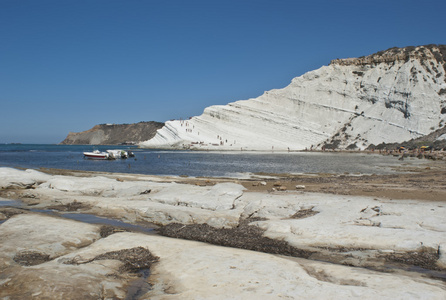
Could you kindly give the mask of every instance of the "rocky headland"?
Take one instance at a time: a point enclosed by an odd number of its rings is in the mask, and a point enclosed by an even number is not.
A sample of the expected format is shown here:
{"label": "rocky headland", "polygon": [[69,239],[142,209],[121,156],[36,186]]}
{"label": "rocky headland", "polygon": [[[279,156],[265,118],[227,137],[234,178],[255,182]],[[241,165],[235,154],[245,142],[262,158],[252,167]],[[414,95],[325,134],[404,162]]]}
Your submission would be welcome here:
{"label": "rocky headland", "polygon": [[163,127],[164,123],[151,121],[149,122],[142,122],[131,124],[103,124],[97,125],[87,131],[79,132],[70,132],[68,135],[60,144],[71,145],[107,145],[130,144],[135,144],[150,139],[155,136],[157,130]]}
{"label": "rocky headland", "polygon": [[[225,299],[277,299],[283,297],[294,299],[312,298],[319,299],[341,298],[346,299],[444,299],[446,292],[445,280],[446,274],[446,191],[445,166],[443,161],[427,161],[406,174],[356,176],[331,174],[309,175],[264,174],[250,180],[170,177],[52,170],[39,171],[0,168],[0,197],[4,200],[20,199],[23,206],[3,207],[0,211],[0,298],[67,299]],[[118,227],[84,223],[63,218],[69,214],[91,214],[155,228],[158,234],[147,234]]]}

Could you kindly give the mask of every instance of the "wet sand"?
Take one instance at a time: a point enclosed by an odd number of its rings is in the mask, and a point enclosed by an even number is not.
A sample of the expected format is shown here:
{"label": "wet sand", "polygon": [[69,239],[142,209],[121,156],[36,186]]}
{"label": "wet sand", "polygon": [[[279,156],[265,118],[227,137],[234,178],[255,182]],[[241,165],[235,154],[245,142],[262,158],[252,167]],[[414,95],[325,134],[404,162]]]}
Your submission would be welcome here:
{"label": "wet sand", "polygon": [[275,187],[283,186],[288,190],[296,190],[296,185],[304,185],[303,191],[344,195],[367,196],[394,199],[407,199],[437,201],[444,201],[446,198],[446,172],[445,163],[438,164],[434,167],[426,167],[423,169],[417,169],[412,173],[408,173],[389,175],[337,175],[327,174],[284,176],[276,175],[277,179],[271,179],[266,181],[268,185],[264,186],[251,181],[242,181],[241,183],[250,191],[258,191],[267,190],[271,191]]}

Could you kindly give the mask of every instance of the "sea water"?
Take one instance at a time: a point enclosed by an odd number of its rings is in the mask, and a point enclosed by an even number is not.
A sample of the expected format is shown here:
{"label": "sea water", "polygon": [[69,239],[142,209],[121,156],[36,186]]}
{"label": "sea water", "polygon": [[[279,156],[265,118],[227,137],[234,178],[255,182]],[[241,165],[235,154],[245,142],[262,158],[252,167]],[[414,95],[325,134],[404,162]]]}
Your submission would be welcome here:
{"label": "sea water", "polygon": [[[174,151],[142,149],[132,146],[111,146],[71,145],[19,144],[2,144],[0,148],[0,167],[30,168],[34,169],[47,168],[92,171],[159,175],[221,177],[240,177],[244,175],[255,173],[289,173],[294,174],[311,173],[390,174],[395,172],[395,168],[403,164],[416,164],[418,160],[406,160],[402,162],[392,156],[383,156],[378,154],[356,153],[306,152],[238,152]],[[83,152],[97,150],[102,151],[113,149],[131,150],[135,154],[134,158],[111,160],[93,160],[84,158]]]}

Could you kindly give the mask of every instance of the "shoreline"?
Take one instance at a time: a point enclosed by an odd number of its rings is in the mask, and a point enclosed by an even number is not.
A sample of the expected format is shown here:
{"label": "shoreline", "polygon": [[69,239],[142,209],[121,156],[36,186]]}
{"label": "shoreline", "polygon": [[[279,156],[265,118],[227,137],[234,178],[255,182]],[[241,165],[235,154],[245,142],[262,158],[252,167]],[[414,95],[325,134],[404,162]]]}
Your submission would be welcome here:
{"label": "shoreline", "polygon": [[193,177],[178,175],[152,175],[132,173],[123,173],[45,168],[35,169],[51,175],[94,176],[106,176],[110,178],[126,180],[150,180],[160,182],[174,182],[200,186],[207,186],[222,182],[235,182],[244,186],[248,192],[279,192],[291,191],[296,190],[296,186],[299,186],[298,191],[307,192],[345,195],[379,197],[393,199],[406,199],[440,201],[446,199],[446,161],[423,160],[419,165],[398,167],[399,172],[392,174],[362,174],[328,173],[313,173],[293,174],[283,173],[279,174],[273,173],[252,173],[250,178],[218,177]]}

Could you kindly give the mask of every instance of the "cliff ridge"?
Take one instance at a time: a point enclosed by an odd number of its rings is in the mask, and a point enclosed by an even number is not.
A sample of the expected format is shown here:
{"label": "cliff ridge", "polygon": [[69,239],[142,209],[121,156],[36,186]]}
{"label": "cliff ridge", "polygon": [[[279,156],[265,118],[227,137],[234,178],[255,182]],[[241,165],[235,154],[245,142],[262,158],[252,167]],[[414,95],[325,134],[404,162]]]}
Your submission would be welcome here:
{"label": "cliff ridge", "polygon": [[291,83],[284,88],[267,91],[258,97],[226,104],[207,107],[202,114],[185,121],[176,120],[170,121],[151,139],[140,143],[140,147],[155,148],[180,149],[184,148],[214,150],[293,150],[316,149],[364,149],[373,144],[401,142],[421,137],[446,126],[446,45],[428,45],[415,47],[393,48],[363,57],[332,60],[330,64],[292,79]]}

